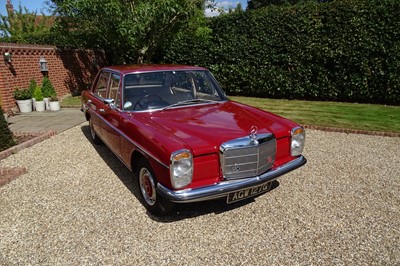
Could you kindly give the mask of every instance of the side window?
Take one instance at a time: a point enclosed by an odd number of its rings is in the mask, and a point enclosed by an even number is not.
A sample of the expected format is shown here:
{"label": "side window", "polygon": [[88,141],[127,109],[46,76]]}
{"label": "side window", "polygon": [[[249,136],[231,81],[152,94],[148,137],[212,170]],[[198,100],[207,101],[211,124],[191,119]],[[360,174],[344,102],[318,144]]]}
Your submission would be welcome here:
{"label": "side window", "polygon": [[109,98],[114,99],[114,104],[120,109],[121,109],[120,100],[119,85],[121,77],[117,74],[112,74],[111,76],[110,91]]}
{"label": "side window", "polygon": [[103,98],[107,98],[107,88],[110,75],[110,73],[108,72],[102,72],[99,77],[98,81],[95,88],[93,92],[94,94],[99,96]]}
{"label": "side window", "polygon": [[215,96],[218,96],[217,92],[215,88],[210,79],[206,76],[204,72],[194,72],[194,75],[196,83],[196,89],[197,93]]}
{"label": "side window", "polygon": [[173,72],[171,88],[181,90],[188,91],[192,91],[193,87],[192,78],[190,74],[182,71],[176,71],[178,72]]}

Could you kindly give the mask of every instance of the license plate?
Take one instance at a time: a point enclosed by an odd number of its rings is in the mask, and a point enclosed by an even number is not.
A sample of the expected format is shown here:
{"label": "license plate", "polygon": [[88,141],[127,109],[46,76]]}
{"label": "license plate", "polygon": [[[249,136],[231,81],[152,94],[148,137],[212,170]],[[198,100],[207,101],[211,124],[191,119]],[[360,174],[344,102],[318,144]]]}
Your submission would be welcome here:
{"label": "license plate", "polygon": [[233,192],[228,194],[227,198],[227,202],[228,204],[232,203],[252,197],[267,191],[269,190],[271,186],[271,182],[268,182],[263,184],[249,188]]}

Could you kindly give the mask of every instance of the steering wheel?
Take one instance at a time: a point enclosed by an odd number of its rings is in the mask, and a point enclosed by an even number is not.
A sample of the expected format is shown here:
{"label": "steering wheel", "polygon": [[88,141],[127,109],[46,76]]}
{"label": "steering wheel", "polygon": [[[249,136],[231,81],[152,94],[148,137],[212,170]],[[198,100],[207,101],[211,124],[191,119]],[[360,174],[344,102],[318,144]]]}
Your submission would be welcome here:
{"label": "steering wheel", "polygon": [[162,102],[163,101],[161,97],[153,94],[154,95],[146,95],[142,97],[137,101],[133,107],[133,110],[137,110],[137,107],[141,107],[140,108],[139,110],[143,110],[148,108],[148,103],[152,101],[158,101]]}

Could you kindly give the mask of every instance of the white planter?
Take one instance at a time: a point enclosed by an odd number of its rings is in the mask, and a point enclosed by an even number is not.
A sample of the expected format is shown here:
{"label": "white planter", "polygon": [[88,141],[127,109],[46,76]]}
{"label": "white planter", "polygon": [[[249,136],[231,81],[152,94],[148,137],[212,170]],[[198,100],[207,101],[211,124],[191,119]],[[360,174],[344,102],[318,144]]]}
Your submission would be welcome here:
{"label": "white planter", "polygon": [[40,112],[45,111],[45,102],[43,101],[36,101],[35,103],[35,107],[36,111]]}
{"label": "white planter", "polygon": [[32,112],[32,100],[30,99],[26,100],[17,100],[17,104],[21,113],[25,113]]}
{"label": "white planter", "polygon": [[59,111],[60,109],[60,102],[58,101],[50,101],[50,110],[53,111]]}
{"label": "white planter", "polygon": [[45,108],[46,110],[50,110],[50,105],[49,104],[50,100],[49,102],[50,99],[48,98],[44,98],[43,100],[45,103]]}

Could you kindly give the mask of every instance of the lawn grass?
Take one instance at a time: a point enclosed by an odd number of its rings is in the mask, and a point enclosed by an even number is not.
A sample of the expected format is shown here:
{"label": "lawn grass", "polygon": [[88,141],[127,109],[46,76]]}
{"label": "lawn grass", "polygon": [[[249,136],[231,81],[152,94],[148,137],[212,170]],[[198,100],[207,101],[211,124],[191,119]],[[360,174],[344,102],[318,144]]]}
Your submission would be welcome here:
{"label": "lawn grass", "polygon": [[268,111],[272,112],[301,124],[340,128],[374,131],[396,132],[400,132],[400,106],[390,106],[370,104],[343,103],[331,102],[325,102],[290,100],[280,100],[259,98],[243,97],[230,97],[230,99]]}
{"label": "lawn grass", "polygon": [[65,98],[61,101],[61,107],[66,106],[72,106],[81,107],[81,96],[77,96],[71,97],[73,96],[69,96]]}
{"label": "lawn grass", "polygon": [[[230,97],[230,99],[236,101],[262,109],[282,116],[301,124],[340,128],[374,131],[396,132],[400,132],[400,106],[391,106],[367,104],[342,103],[334,102],[301,101],[297,100],[281,100],[260,98],[242,97]],[[72,106],[81,107],[81,100],[80,96],[66,98],[61,101],[61,106]]]}

